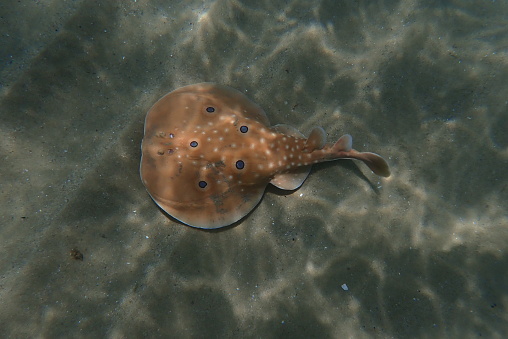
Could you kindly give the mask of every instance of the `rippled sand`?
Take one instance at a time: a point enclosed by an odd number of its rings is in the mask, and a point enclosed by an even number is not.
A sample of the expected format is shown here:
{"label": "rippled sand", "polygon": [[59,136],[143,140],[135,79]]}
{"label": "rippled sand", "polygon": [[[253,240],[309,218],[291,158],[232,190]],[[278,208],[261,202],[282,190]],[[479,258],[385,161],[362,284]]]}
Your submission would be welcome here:
{"label": "rippled sand", "polygon": [[[161,337],[370,338],[503,337],[508,331],[508,168],[508,99],[507,2],[478,1],[430,6],[424,1],[339,2],[335,1],[236,1],[57,1],[18,2],[0,5],[0,222],[0,326],[6,337],[103,337],[118,338]],[[138,176],[141,141],[145,113],[160,96],[177,87],[209,80],[235,87],[264,108],[273,124],[288,123],[308,134],[315,125],[324,126],[330,141],[350,132],[356,149],[381,153],[391,164],[392,177],[381,180],[364,167],[347,161],[316,165],[302,188],[290,195],[271,187],[257,208],[235,227],[212,232],[185,227],[164,215],[149,198]]]}

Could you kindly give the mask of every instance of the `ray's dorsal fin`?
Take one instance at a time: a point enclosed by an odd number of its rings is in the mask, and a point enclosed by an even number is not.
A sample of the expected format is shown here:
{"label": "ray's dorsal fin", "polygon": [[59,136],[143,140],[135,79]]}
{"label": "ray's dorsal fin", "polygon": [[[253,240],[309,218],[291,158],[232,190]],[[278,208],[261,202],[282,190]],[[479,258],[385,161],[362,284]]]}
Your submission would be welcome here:
{"label": "ray's dorsal fin", "polygon": [[326,133],[322,127],[315,127],[311,132],[308,138],[305,143],[305,151],[310,152],[321,149],[325,146],[326,142]]}
{"label": "ray's dorsal fin", "polygon": [[342,151],[347,152],[351,151],[352,147],[352,139],[351,135],[347,134],[346,134],[339,138],[339,139],[334,145],[333,147],[334,151],[338,152]]}
{"label": "ray's dorsal fin", "polygon": [[[276,174],[270,183],[277,187],[281,189],[288,190],[294,190],[300,187],[306,179],[310,172],[312,165],[297,167],[286,173],[282,173]],[[279,124],[271,127],[272,129],[277,132],[296,137],[300,138],[304,138],[305,136],[295,128],[291,126],[283,124]]]}

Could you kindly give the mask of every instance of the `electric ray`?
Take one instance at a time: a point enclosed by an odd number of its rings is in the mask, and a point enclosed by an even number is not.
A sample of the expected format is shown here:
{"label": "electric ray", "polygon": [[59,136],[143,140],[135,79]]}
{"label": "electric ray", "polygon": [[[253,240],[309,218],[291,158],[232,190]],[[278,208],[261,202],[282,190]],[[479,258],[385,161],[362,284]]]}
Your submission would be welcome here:
{"label": "electric ray", "polygon": [[358,152],[352,148],[352,137],[346,134],[333,144],[326,144],[326,134],[321,127],[315,127],[307,138],[294,128],[286,125],[271,126],[264,111],[240,92],[228,87],[211,83],[202,83],[179,88],[167,94],[154,104],[146,116],[140,168],[141,179],[152,198],[165,212],[182,222],[193,227],[212,229],[229,225],[239,220],[256,207],[269,183],[286,190],[294,190],[301,186],[309,173],[312,164],[346,158],[362,160],[376,175],[387,177],[391,174],[387,163],[380,155],[367,152]]}

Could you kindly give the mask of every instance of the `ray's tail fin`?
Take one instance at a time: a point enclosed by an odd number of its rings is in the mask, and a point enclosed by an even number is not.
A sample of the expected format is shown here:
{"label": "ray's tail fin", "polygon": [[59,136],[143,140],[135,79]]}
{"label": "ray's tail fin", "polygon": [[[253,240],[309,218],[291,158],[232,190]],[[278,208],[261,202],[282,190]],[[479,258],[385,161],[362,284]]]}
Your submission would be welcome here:
{"label": "ray's tail fin", "polygon": [[363,162],[377,175],[385,177],[389,177],[391,173],[388,165],[386,161],[379,155],[374,153],[368,152],[359,152],[353,149],[350,152],[350,158],[361,160]]}
{"label": "ray's tail fin", "polygon": [[390,170],[388,165],[386,161],[379,155],[374,153],[368,152],[359,152],[353,149],[352,148],[352,137],[348,134],[341,137],[333,146],[334,152],[338,153],[340,158],[348,158],[355,159],[359,160],[363,162],[377,175],[385,177],[390,177]]}

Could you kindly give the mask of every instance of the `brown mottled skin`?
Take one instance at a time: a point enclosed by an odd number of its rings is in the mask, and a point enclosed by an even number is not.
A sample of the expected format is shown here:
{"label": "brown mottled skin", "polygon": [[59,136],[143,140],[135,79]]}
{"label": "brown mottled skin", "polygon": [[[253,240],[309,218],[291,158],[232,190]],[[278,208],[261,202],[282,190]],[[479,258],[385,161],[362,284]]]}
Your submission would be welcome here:
{"label": "brown mottled skin", "polygon": [[228,87],[207,83],[201,83],[180,88],[162,97],[149,111],[146,117],[140,169],[141,178],[152,198],[162,209],[175,218],[188,225],[201,228],[218,228],[234,223],[250,212],[259,202],[267,185],[271,183],[283,189],[295,189],[302,185],[313,163],[348,158],[361,160],[376,174],[387,177],[390,173],[386,161],[377,154],[357,151],[351,148],[351,136],[345,135],[334,144],[325,144],[325,132],[320,128],[314,129],[307,138],[290,126],[280,125],[271,127],[265,112],[241,93]]}

